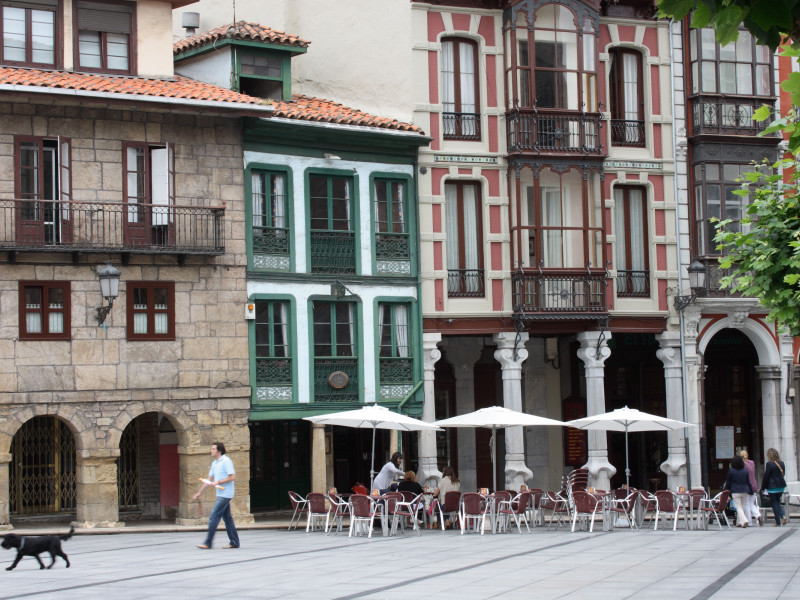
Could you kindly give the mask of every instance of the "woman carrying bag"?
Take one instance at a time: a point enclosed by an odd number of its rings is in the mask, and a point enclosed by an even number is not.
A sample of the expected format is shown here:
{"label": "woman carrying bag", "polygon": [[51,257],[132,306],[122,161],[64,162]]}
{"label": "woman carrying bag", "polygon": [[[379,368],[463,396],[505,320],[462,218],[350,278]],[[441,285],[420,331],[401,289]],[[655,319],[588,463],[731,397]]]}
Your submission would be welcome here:
{"label": "woman carrying bag", "polygon": [[786,483],[784,478],[785,466],[776,449],[772,448],[767,450],[767,459],[766,468],[762,480],[760,493],[767,492],[769,496],[772,508],[776,526],[786,525],[787,521],[781,503],[781,497],[786,488]]}

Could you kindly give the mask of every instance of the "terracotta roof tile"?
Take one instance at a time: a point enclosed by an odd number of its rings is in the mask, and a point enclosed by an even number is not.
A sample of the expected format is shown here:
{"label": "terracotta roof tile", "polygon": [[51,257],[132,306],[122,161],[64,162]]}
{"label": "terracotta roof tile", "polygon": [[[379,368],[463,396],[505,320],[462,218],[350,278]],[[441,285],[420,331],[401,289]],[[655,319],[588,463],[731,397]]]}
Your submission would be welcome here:
{"label": "terracotta roof tile", "polygon": [[135,96],[174,98],[249,105],[264,105],[264,100],[177,75],[172,79],[157,79],[68,72],[26,68],[0,67],[0,85],[10,85],[68,89],[92,92],[102,92]]}
{"label": "terracotta roof tile", "polygon": [[309,47],[310,42],[293,35],[254,23],[239,21],[235,23],[223,25],[207,32],[188,37],[173,44],[173,52],[176,54],[212,43],[224,38],[231,39],[267,42],[303,48]]}
{"label": "terracotta roof tile", "polygon": [[328,100],[300,95],[294,95],[292,101],[277,101],[273,103],[273,117],[280,117],[292,119],[372,127],[425,134],[420,127],[387,118],[378,117]]}

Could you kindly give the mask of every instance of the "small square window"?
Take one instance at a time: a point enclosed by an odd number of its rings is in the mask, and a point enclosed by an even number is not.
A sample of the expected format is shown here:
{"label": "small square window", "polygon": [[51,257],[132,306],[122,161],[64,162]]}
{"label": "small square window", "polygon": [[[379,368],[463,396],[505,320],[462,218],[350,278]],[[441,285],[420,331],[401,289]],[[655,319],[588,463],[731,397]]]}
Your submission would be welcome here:
{"label": "small square window", "polygon": [[70,340],[70,327],[71,304],[70,299],[70,282],[56,282],[22,281],[19,288],[19,336],[21,340]]}
{"label": "small square window", "polygon": [[127,282],[127,339],[132,341],[139,340],[175,340],[174,282]]}

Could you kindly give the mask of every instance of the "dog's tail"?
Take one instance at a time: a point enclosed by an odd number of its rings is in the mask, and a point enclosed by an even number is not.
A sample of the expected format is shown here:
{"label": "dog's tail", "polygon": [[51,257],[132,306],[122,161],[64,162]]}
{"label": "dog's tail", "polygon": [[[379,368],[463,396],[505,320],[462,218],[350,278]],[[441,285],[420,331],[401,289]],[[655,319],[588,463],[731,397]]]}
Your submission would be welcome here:
{"label": "dog's tail", "polygon": [[71,526],[70,530],[69,530],[68,534],[63,535],[59,536],[61,540],[65,541],[70,539],[74,534],[74,527]]}

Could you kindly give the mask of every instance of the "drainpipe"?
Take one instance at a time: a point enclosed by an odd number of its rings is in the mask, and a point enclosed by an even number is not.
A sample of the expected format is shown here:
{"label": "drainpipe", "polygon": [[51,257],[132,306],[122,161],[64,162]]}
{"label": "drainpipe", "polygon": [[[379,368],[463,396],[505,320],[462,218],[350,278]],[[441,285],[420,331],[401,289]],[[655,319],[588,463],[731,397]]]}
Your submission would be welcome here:
{"label": "drainpipe", "polygon": [[[669,24],[669,41],[670,63],[671,70],[670,75],[670,81],[673,115],[672,139],[673,143],[673,157],[675,173],[673,180],[675,207],[676,247],[678,262],[677,284],[679,295],[682,287],[681,239],[680,222],[678,173],[677,132],[675,124],[675,71],[674,65],[675,61],[673,39],[673,26],[675,22],[671,17]],[[685,353],[684,316],[683,309],[679,311],[682,386],[683,396],[683,420],[687,421],[688,409],[688,379]],[[684,435],[688,488],[692,487],[689,435]],[[688,176],[688,164],[687,166],[687,178]]]}

